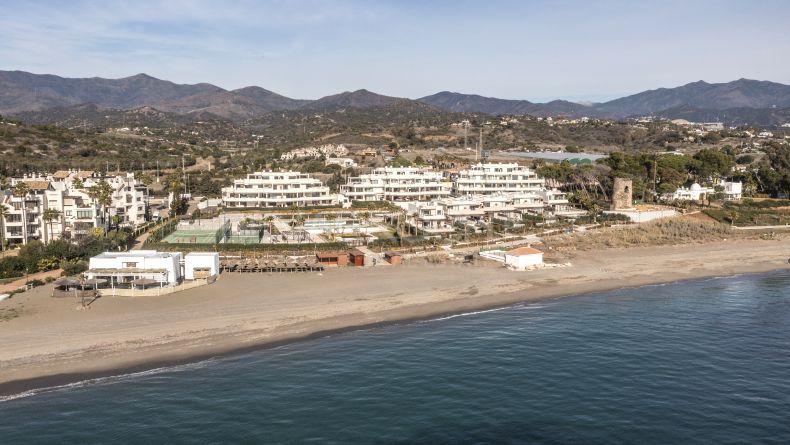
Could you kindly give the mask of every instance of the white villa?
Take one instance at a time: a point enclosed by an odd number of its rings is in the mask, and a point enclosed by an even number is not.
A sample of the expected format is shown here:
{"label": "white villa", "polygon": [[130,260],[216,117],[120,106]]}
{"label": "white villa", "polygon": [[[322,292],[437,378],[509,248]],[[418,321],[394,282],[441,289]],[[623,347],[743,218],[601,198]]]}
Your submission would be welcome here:
{"label": "white villa", "polygon": [[[693,183],[690,187],[680,187],[675,192],[662,195],[662,199],[669,201],[675,200],[682,201],[696,201],[705,200],[708,196],[712,196],[717,193],[714,187],[704,187],[697,183]],[[740,200],[742,197],[742,182],[737,182],[721,181],[716,185],[724,188],[723,192],[725,200]]]}
{"label": "white villa", "polygon": [[249,174],[246,178],[234,180],[233,185],[222,188],[222,196],[224,204],[227,208],[271,208],[297,206],[298,207],[327,206],[336,205],[339,201],[338,196],[330,193],[329,187],[325,186],[321,181],[306,174],[290,171],[263,171]]}
{"label": "white villa", "polygon": [[545,180],[538,177],[537,173],[530,168],[521,166],[516,163],[491,163],[487,164],[477,164],[460,171],[455,182],[455,192],[459,195],[465,195],[480,194],[484,195],[507,192],[537,192],[545,187]]}
{"label": "white villa", "polygon": [[445,182],[442,172],[410,167],[398,168],[392,167],[376,168],[369,174],[349,178],[347,183],[340,187],[340,192],[350,201],[380,201],[384,200],[397,202],[410,201],[427,201],[450,196],[451,186],[449,182]]}

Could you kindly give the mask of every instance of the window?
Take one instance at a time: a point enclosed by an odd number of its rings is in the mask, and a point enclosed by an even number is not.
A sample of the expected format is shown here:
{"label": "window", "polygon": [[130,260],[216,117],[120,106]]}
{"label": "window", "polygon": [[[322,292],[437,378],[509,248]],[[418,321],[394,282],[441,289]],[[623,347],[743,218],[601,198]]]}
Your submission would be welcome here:
{"label": "window", "polygon": [[123,265],[124,268],[137,268],[137,262],[124,262]]}

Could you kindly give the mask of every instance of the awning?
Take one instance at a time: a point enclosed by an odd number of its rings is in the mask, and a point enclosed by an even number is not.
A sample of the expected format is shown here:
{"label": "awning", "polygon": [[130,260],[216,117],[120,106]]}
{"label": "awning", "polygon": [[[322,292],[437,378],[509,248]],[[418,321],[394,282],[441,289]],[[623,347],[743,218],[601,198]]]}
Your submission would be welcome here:
{"label": "awning", "polygon": [[139,278],[132,281],[131,280],[131,285],[144,287],[148,285],[158,284],[160,283],[159,281],[147,278]]}

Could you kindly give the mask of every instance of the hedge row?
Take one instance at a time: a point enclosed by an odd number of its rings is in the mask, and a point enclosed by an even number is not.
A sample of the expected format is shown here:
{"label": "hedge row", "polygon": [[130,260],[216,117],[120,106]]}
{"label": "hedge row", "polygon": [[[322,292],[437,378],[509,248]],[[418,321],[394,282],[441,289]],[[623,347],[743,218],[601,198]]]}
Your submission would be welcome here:
{"label": "hedge row", "polygon": [[197,252],[214,251],[231,253],[238,252],[260,252],[279,253],[304,252],[311,253],[315,251],[340,251],[348,249],[348,244],[341,242],[334,242],[330,243],[294,244],[212,244],[190,243],[146,243],[146,248],[164,251]]}
{"label": "hedge row", "polygon": [[171,219],[160,226],[152,230],[150,234],[146,240],[145,245],[147,247],[151,244],[158,243],[166,237],[175,231],[178,225],[178,219]]}

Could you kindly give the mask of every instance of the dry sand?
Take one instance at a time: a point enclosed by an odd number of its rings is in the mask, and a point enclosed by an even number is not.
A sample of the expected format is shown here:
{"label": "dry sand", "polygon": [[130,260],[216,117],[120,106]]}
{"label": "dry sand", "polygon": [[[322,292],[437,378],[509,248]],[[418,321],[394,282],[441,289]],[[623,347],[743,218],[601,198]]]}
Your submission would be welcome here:
{"label": "dry sand", "polygon": [[788,267],[790,240],[774,241],[734,241],[682,246],[618,249],[577,253],[569,267],[523,272],[511,271],[482,260],[473,265],[448,264],[442,265],[415,264],[393,267],[332,269],[320,274],[225,274],[215,284],[175,294],[153,297],[105,297],[95,302],[89,310],[77,310],[75,300],[50,298],[51,286],[39,288],[0,303],[0,320],[12,310],[20,315],[0,322],[0,395],[99,376],[154,368],[162,365],[180,363],[333,332],[384,323],[432,317],[511,304],[517,302],[579,294],[616,288],[704,277],[768,271]]}

